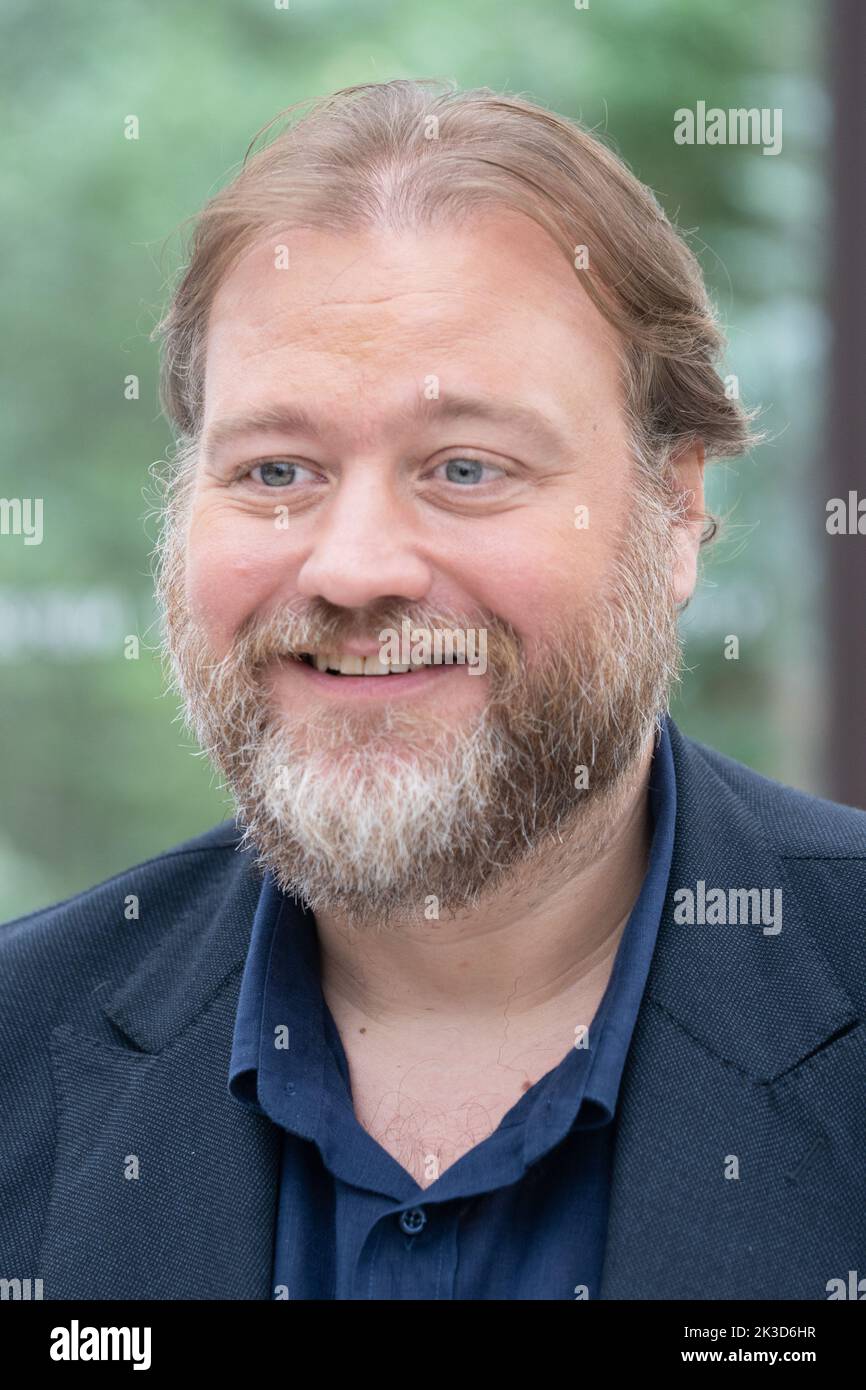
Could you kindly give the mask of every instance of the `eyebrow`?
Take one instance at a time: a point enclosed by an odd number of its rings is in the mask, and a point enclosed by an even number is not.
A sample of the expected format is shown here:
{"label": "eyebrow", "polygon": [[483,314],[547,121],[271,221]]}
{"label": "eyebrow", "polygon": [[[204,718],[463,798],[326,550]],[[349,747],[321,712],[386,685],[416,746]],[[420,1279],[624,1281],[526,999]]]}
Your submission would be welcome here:
{"label": "eyebrow", "polygon": [[[396,413],[392,420],[393,424],[428,423],[442,421],[479,420],[516,428],[549,449],[562,450],[565,446],[565,439],[558,429],[538,410],[502,398],[451,394],[437,399],[422,397]],[[203,442],[204,452],[211,456],[240,439],[260,433],[303,435],[321,443],[323,432],[312,414],[302,407],[286,403],[265,406],[247,413],[224,417],[213,422],[206,431]]]}

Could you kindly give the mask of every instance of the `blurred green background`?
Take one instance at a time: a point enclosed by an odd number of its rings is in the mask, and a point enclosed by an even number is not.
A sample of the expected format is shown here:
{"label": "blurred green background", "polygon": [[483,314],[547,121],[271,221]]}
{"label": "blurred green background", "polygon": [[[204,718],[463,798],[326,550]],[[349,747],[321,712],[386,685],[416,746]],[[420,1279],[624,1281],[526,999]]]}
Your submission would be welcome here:
{"label": "blurred green background", "polygon": [[[673,713],[684,730],[768,774],[813,791],[825,791],[820,777],[822,555],[807,549],[810,476],[821,433],[826,373],[826,157],[830,119],[824,5],[793,0],[593,0],[584,12],[567,2],[398,4],[380,0],[292,0],[287,11],[266,0],[93,0],[43,5],[5,0],[0,28],[2,67],[3,300],[7,362],[3,386],[4,444],[0,496],[44,497],[44,542],[26,547],[19,536],[0,540],[0,695],[4,789],[0,819],[0,919],[73,894],[219,821],[229,810],[203,759],[195,758],[162,688],[149,577],[149,468],[171,445],[157,405],[157,351],[149,341],[174,261],[163,255],[163,238],[235,172],[254,133],[287,104],[358,82],[430,75],[519,92],[602,130],[691,238],[729,331],[728,371],[737,373],[745,401],[766,407],[761,424],[775,436],[750,458],[712,468],[711,506],[727,515],[727,537],[706,565],[701,591],[684,617],[689,673]],[[673,141],[673,110],[702,100],[709,105],[784,108],[784,151],[769,158],[756,146],[681,147]],[[123,658],[127,634],[143,638],[140,660]],[[740,660],[722,657],[727,633],[740,635]],[[140,399],[125,400],[124,381],[133,372],[140,378]],[[124,118],[140,120],[140,140],[124,139]]]}

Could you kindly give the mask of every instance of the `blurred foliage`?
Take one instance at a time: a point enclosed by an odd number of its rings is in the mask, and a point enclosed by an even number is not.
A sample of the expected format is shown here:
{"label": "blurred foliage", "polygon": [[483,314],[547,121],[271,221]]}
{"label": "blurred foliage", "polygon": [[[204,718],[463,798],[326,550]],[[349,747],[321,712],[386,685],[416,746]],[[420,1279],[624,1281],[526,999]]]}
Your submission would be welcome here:
{"label": "blurred foliage", "polygon": [[[821,424],[826,328],[822,305],[826,234],[825,158],[831,110],[823,73],[824,6],[798,0],[593,0],[584,12],[561,0],[397,5],[386,0],[292,0],[287,11],[266,0],[70,0],[61,7],[6,0],[0,24],[2,85],[3,300],[9,358],[3,386],[4,451],[0,496],[43,496],[46,538],[38,547],[5,536],[0,544],[0,747],[6,788],[0,825],[0,919],[64,897],[212,825],[229,810],[203,758],[194,758],[161,685],[149,581],[148,468],[171,444],[157,404],[157,354],[149,339],[173,264],[162,255],[164,237],[237,170],[251,136],[288,104],[357,82],[429,75],[520,92],[604,132],[692,239],[730,333],[729,363],[748,402],[768,405],[763,423],[776,437],[750,459],[716,468],[711,500],[728,518],[728,535],[707,563],[704,585],[685,616],[690,671],[673,713],[687,731],[763,771],[817,791],[817,731],[803,729],[808,702],[819,697],[821,571],[813,560],[791,566],[809,531],[812,461]],[[673,142],[673,110],[702,100],[709,105],[784,108],[784,148],[776,158],[750,147],[683,148]],[[122,642],[129,632],[143,636],[141,659],[124,660]],[[740,661],[723,660],[723,638],[741,635]],[[140,140],[124,139],[123,121],[132,112],[140,119]],[[124,400],[124,377],[140,377],[140,400]]]}

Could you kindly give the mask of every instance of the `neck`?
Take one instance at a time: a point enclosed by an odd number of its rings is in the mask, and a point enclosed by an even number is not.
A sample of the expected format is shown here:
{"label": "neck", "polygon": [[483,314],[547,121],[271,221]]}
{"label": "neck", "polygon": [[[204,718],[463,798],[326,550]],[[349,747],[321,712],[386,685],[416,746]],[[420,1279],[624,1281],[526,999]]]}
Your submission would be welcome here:
{"label": "neck", "polygon": [[505,1006],[510,1019],[539,1020],[557,1009],[600,1000],[623,930],[640,891],[648,861],[652,825],[647,791],[653,739],[606,804],[595,808],[595,821],[534,858],[470,911],[436,922],[413,920],[381,932],[355,931],[335,914],[316,910],[323,990],[334,1015],[397,1024],[440,1022],[443,1017],[501,1020]]}

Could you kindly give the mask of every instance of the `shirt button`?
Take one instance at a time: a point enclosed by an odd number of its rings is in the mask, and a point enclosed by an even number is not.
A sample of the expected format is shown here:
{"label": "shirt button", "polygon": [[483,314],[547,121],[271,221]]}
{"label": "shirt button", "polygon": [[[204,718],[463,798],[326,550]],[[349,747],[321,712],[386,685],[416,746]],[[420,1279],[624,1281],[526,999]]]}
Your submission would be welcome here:
{"label": "shirt button", "polygon": [[413,1208],[400,1214],[399,1220],[399,1224],[403,1232],[408,1235],[414,1235],[420,1232],[425,1225],[427,1220],[426,1213],[420,1208]]}

